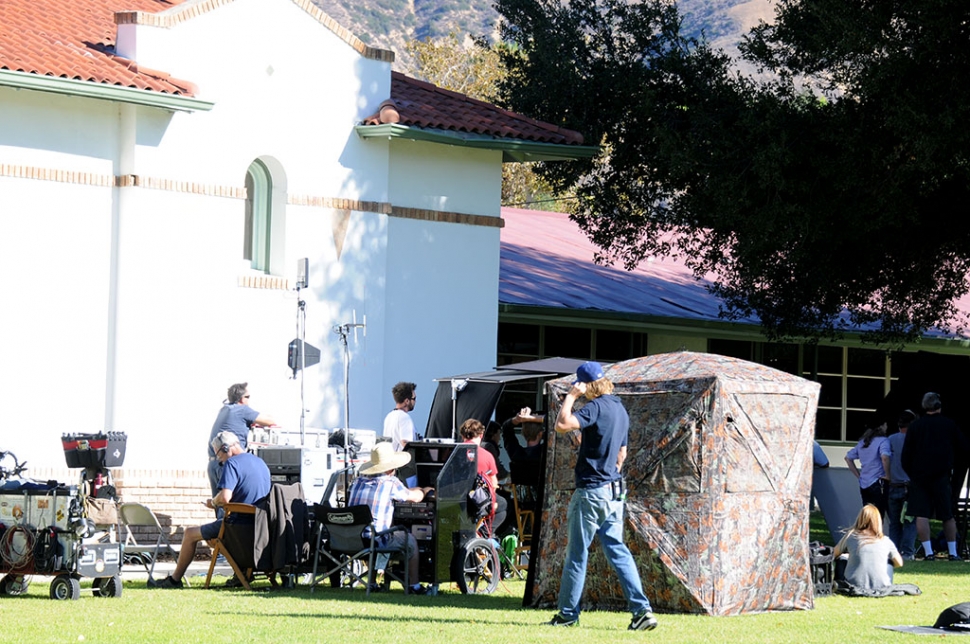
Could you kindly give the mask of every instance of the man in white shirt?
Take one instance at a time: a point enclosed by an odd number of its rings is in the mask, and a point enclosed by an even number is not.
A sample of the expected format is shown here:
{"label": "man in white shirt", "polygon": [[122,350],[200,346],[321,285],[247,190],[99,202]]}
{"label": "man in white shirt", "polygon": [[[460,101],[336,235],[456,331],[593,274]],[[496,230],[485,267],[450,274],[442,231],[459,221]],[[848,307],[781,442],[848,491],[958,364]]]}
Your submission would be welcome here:
{"label": "man in white shirt", "polygon": [[383,436],[390,439],[394,449],[397,452],[403,451],[407,443],[414,440],[414,425],[409,415],[414,408],[416,400],[415,392],[416,384],[408,382],[399,382],[392,389],[392,393],[396,407],[385,417],[384,424]]}

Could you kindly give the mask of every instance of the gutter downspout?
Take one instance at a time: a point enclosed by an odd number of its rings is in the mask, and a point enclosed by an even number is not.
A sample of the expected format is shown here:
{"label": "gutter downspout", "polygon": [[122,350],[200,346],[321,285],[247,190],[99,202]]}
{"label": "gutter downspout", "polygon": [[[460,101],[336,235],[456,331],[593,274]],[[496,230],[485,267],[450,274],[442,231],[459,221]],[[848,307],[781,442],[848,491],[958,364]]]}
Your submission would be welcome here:
{"label": "gutter downspout", "polygon": [[[121,284],[122,242],[125,230],[124,226],[130,206],[128,204],[133,186],[116,185],[112,188],[111,228],[108,297],[106,369],[104,425],[106,431],[119,431],[116,427],[118,404],[117,394],[118,376],[119,317]],[[131,103],[118,103],[118,148],[114,170],[115,178],[134,174],[137,125],[137,108]]]}

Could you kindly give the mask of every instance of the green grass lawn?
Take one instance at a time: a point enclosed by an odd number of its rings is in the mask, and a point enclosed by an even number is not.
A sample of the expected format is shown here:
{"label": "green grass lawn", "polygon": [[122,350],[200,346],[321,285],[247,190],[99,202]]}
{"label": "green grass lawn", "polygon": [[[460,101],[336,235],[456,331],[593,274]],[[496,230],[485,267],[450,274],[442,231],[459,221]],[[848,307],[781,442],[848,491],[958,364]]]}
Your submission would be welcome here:
{"label": "green grass lawn", "polygon": [[[769,642],[811,644],[924,641],[928,638],[877,629],[877,625],[931,625],[944,608],[970,599],[970,563],[910,562],[897,571],[896,582],[918,584],[923,595],[872,599],[831,596],[816,598],[814,610],[770,613],[719,618],[696,615],[660,614],[656,631],[632,633],[625,630],[630,618],[626,613],[584,612],[579,628],[561,629],[543,625],[555,612],[521,607],[524,581],[506,580],[494,595],[462,595],[449,583],[437,597],[405,597],[395,584],[391,592],[366,597],[363,590],[333,589],[325,585],[311,594],[306,587],[272,592],[265,581],[257,581],[256,591],[222,589],[220,579],[213,590],[202,590],[202,579],[192,579],[193,587],[181,590],[151,590],[142,581],[126,580],[122,598],[98,598],[85,589],[79,601],[55,601],[48,599],[49,577],[35,577],[25,597],[0,597],[0,618],[6,641],[21,643],[39,642],[136,643],[161,642],[344,642],[356,644],[445,644],[554,642],[558,644],[636,641],[712,644]],[[814,512],[810,520],[810,539],[831,542],[824,519]]]}
{"label": "green grass lawn", "polygon": [[556,629],[542,625],[554,611],[521,608],[524,582],[508,581],[493,595],[462,595],[447,587],[436,597],[406,597],[395,587],[391,592],[366,598],[362,590],[335,590],[324,586],[312,594],[305,588],[284,591],[204,590],[198,580],[193,588],[181,590],[149,590],[143,581],[126,581],[122,598],[98,598],[83,590],[80,601],[48,600],[48,577],[35,577],[26,596],[0,598],[0,619],[7,642],[207,642],[309,642],[467,644],[472,643],[539,642],[576,643],[634,641],[717,644],[739,642],[770,642],[813,643],[925,640],[919,637],[876,629],[876,625],[901,624],[930,625],[945,607],[970,599],[970,563],[911,562],[897,572],[897,581],[919,584],[924,595],[870,599],[835,596],[817,598],[814,610],[714,618],[695,615],[658,615],[661,624],[655,631],[632,633],[625,630],[630,616],[624,613],[584,612],[579,628]]}

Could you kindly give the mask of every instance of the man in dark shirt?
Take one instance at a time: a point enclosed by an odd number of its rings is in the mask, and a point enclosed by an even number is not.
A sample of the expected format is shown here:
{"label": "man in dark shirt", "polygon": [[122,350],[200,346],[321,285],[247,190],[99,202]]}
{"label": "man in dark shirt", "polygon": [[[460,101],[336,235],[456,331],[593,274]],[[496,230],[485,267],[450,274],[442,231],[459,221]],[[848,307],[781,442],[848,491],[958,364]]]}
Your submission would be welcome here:
{"label": "man in dark shirt", "polygon": [[910,477],[909,496],[909,511],[916,519],[917,537],[922,544],[927,561],[934,558],[929,525],[929,519],[934,516],[942,522],[950,561],[960,561],[956,543],[956,527],[951,500],[950,480],[955,454],[962,454],[965,450],[963,438],[954,422],[941,414],[941,400],[938,394],[930,392],[924,395],[922,403],[925,415],[911,424],[906,434],[901,456],[902,467]]}
{"label": "man in dark shirt", "polygon": [[[513,482],[521,481],[536,485],[538,482],[543,446],[542,442],[544,425],[544,420],[542,416],[533,416],[531,408],[525,407],[516,416],[504,422],[502,426],[503,441],[509,458],[510,466],[513,472]],[[521,426],[522,437],[526,442],[526,446],[522,446],[515,432],[515,426]]]}
{"label": "man in dark shirt", "polygon": [[[575,468],[576,485],[567,514],[568,539],[558,602],[559,611],[548,624],[555,626],[578,626],[581,599],[585,580],[588,551],[594,537],[598,537],[605,556],[617,575],[633,616],[628,630],[651,630],[658,626],[649,601],[644,593],[635,561],[623,541],[624,532],[623,517],[625,492],[620,471],[626,458],[629,426],[629,417],[620,399],[613,395],[613,383],[606,378],[600,363],[586,362],[577,371],[577,379],[564,398],[555,426],[557,432],[568,433],[581,430],[578,458]],[[573,406],[579,396],[585,396],[589,402],[574,413]]]}
{"label": "man in dark shirt", "polygon": [[[243,450],[237,436],[229,431],[219,433],[211,440],[211,446],[223,468],[218,491],[213,497],[205,500],[205,505],[213,509],[223,507],[229,502],[255,505],[269,494],[271,487],[270,470],[260,458]],[[219,519],[213,522],[199,526],[192,526],[185,529],[175,571],[160,582],[154,583],[149,579],[150,588],[183,588],[182,577],[193,560],[198,542],[215,538],[219,534],[223,519]],[[238,523],[254,521],[252,515],[233,515],[229,519],[236,518]]]}

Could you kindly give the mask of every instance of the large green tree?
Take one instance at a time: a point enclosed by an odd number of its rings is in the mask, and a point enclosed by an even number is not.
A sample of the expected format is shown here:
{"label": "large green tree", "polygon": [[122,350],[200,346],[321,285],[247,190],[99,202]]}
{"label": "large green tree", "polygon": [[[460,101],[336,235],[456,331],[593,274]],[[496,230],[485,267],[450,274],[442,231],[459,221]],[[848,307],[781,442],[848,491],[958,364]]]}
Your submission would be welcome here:
{"label": "large green tree", "polygon": [[573,217],[602,250],[601,258],[633,267],[650,255],[679,255],[724,300],[723,315],[728,319],[757,314],[769,338],[836,336],[848,329],[866,328],[870,340],[895,343],[911,341],[933,326],[963,327],[953,300],[967,293],[970,264],[970,170],[967,157],[970,145],[970,4],[964,0],[778,0],[776,20],[753,30],[742,45],[743,56],[764,73],[750,77],[741,75],[728,57],[703,43],[684,37],[675,5],[667,0],[497,0],[497,8],[504,17],[505,63],[504,99],[510,108],[580,131],[605,152],[590,162],[550,166],[546,172],[559,190],[573,189],[579,197]]}

